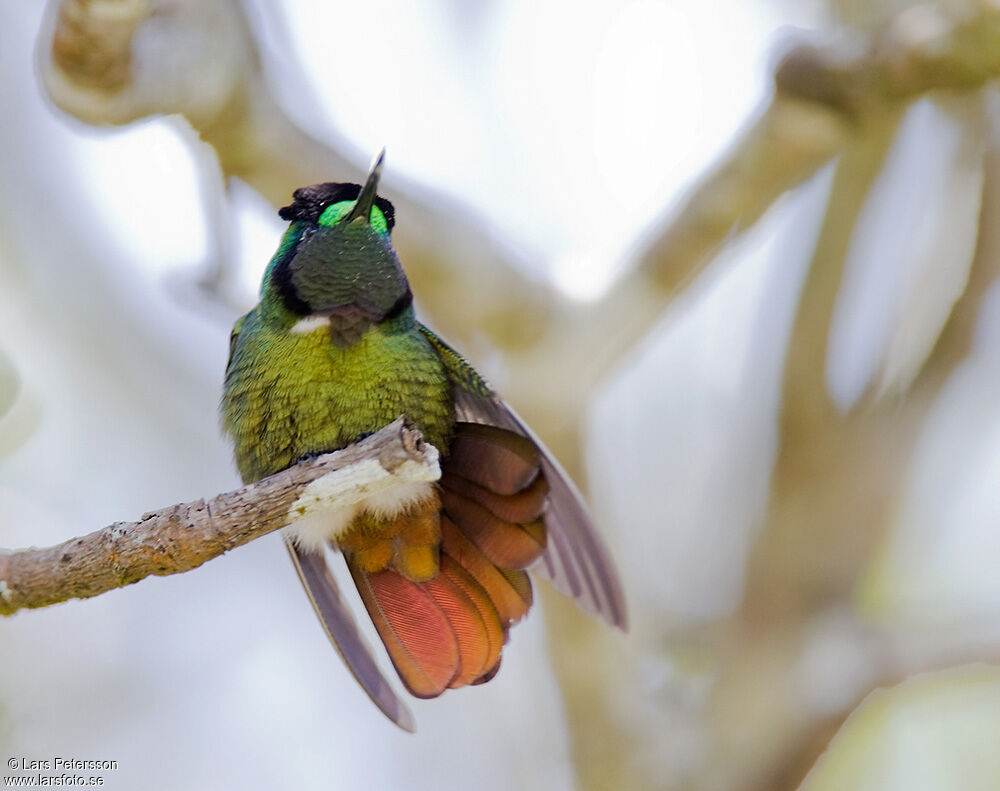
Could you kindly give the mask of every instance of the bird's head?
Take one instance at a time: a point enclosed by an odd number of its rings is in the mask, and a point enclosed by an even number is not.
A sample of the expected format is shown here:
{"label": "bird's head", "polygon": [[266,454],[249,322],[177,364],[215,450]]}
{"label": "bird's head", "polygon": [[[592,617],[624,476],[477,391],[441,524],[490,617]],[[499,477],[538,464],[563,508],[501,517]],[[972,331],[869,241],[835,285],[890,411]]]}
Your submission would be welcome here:
{"label": "bird's head", "polygon": [[292,204],[281,209],[279,215],[290,223],[278,250],[268,266],[262,286],[262,300],[279,302],[284,312],[300,319],[305,317],[354,318],[373,324],[394,318],[411,308],[412,299],[409,285],[389,238],[395,222],[392,203],[376,195],[384,156],[384,149],[376,159],[364,185],[348,183],[321,183],[295,190]]}

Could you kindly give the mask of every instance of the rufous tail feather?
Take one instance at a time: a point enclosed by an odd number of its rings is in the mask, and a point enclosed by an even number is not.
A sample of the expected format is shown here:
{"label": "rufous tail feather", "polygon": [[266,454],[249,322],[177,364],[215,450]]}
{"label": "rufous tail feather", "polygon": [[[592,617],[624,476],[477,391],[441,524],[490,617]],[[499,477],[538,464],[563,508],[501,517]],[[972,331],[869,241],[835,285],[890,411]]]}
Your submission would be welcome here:
{"label": "rufous tail feather", "polygon": [[[546,536],[542,518],[548,491],[536,449],[522,436],[491,426],[459,423],[442,466],[440,504],[430,503],[435,519],[418,509],[399,517],[393,525],[368,526],[363,533],[340,543],[364,603],[403,683],[415,697],[436,697],[446,689],[486,682],[496,674],[509,628],[526,614],[532,603],[531,583],[525,570],[545,552]],[[432,559],[424,558],[427,539],[440,539]],[[405,560],[417,545],[422,549],[411,570]],[[430,564],[437,573],[425,574]]]}

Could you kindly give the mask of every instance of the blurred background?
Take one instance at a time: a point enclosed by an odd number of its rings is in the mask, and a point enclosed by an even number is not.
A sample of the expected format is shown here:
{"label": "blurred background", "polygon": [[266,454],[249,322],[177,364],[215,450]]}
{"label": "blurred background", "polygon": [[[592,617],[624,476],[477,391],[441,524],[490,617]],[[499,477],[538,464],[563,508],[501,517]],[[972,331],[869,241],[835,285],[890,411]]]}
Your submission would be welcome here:
{"label": "blurred background", "polygon": [[388,146],[383,194],[397,205],[396,241],[423,316],[466,354],[542,435],[586,491],[623,574],[633,627],[613,634],[547,590],[505,654],[504,670],[492,683],[414,704],[418,735],[399,733],[369,702],[329,646],[273,534],[191,572],[0,621],[0,754],[118,760],[104,785],[124,789],[829,789],[986,789],[1000,787],[1000,409],[1000,201],[999,6],[987,1],[827,0],[431,1],[418,4],[244,0],[0,0],[0,547],[43,546],[176,502],[210,496],[239,484],[216,414],[232,321],[247,309],[283,227],[275,213],[298,185],[361,178],[373,153]]}

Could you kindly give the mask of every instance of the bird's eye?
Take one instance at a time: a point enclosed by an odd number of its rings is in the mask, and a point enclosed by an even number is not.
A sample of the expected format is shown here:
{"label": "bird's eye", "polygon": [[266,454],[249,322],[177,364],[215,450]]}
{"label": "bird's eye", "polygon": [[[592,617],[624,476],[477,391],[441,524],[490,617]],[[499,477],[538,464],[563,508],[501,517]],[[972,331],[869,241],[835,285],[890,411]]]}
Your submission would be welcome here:
{"label": "bird's eye", "polygon": [[[344,219],[354,207],[356,201],[350,200],[348,201],[341,201],[330,205],[323,211],[318,220],[320,226],[334,226]],[[383,212],[378,206],[374,205],[371,210],[370,219],[370,226],[380,234],[387,235],[389,231],[387,220]]]}

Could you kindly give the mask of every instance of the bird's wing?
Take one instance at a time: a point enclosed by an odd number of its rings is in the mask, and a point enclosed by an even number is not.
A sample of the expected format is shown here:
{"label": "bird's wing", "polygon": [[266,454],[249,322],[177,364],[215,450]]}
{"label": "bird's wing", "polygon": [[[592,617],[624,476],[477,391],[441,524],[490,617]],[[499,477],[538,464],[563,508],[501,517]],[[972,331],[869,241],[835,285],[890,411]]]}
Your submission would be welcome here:
{"label": "bird's wing", "polygon": [[548,537],[546,551],[530,570],[551,580],[557,589],[574,599],[582,609],[599,615],[610,624],[623,630],[627,629],[627,613],[620,581],[606,545],[593,524],[581,495],[551,453],[508,404],[498,397],[478,374],[458,353],[425,327],[421,326],[422,331],[440,356],[454,386],[456,421],[496,426],[528,438],[540,453],[542,470],[550,487],[549,500],[544,519]]}
{"label": "bird's wing", "polygon": [[360,685],[386,716],[404,730],[415,732],[416,727],[412,713],[395,693],[379,669],[373,654],[359,630],[350,609],[342,598],[337,584],[330,571],[322,554],[304,551],[295,546],[292,541],[285,541],[295,567],[312,604],[329,638]]}

